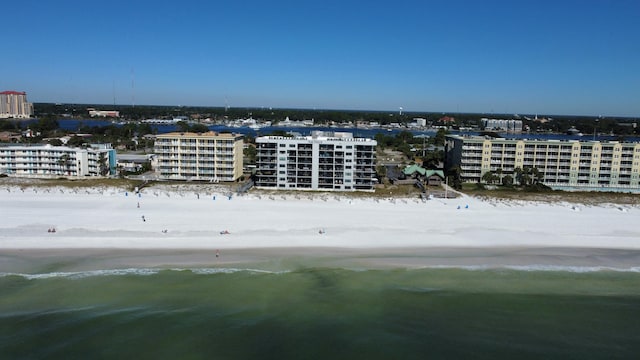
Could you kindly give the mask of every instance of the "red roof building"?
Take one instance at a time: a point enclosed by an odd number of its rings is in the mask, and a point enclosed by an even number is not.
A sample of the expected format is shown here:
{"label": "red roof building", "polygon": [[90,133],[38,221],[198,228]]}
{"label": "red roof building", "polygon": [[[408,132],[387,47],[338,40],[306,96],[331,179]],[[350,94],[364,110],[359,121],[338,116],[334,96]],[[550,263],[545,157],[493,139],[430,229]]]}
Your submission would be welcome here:
{"label": "red roof building", "polygon": [[0,95],[25,95],[26,97],[26,92],[10,91],[2,91],[4,92],[0,92]]}
{"label": "red roof building", "polygon": [[28,102],[27,103],[26,92],[10,91],[0,92],[0,118],[30,118],[33,113],[33,104]]}

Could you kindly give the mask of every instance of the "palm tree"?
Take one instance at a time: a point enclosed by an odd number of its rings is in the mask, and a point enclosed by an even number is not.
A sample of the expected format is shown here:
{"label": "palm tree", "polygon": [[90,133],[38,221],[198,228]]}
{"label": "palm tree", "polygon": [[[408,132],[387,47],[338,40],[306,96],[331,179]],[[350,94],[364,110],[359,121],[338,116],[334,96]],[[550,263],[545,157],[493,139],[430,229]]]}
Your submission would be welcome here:
{"label": "palm tree", "polygon": [[537,184],[542,182],[544,178],[544,173],[539,171],[537,168],[532,168],[533,182]]}
{"label": "palm tree", "polygon": [[522,174],[520,184],[526,186],[531,184],[532,180],[531,173],[532,175],[532,168],[528,166],[524,166]]}
{"label": "palm tree", "polygon": [[490,184],[494,182],[496,177],[492,171],[489,171],[484,174],[481,179],[485,182],[485,183]]}
{"label": "palm tree", "polygon": [[59,166],[64,166],[67,171],[67,174],[70,164],[70,159],[71,161],[69,154],[65,153],[66,154],[61,155],[57,162]]}
{"label": "palm tree", "polygon": [[516,182],[517,180],[518,184],[522,184],[522,169],[518,166],[517,168],[513,169],[513,173],[514,173],[516,177]]}
{"label": "palm tree", "polygon": [[502,185],[506,186],[510,186],[513,185],[513,178],[512,176],[507,174],[501,179]]}
{"label": "palm tree", "polygon": [[106,176],[109,172],[109,167],[106,162],[105,154],[100,152],[98,161],[99,163],[99,175],[104,176]]}

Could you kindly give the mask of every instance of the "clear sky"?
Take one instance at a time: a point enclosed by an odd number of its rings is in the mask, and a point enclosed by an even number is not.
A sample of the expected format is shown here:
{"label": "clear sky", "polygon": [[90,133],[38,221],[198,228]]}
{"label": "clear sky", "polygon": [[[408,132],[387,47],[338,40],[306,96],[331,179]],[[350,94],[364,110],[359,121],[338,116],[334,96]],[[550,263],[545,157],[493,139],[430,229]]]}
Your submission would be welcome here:
{"label": "clear sky", "polygon": [[411,111],[640,116],[640,0],[579,0],[357,1],[277,1],[111,0],[107,1],[23,0],[2,4],[2,54],[0,58],[0,90],[26,91],[31,102],[92,103],[150,105],[187,105],[251,107],[342,109]]}

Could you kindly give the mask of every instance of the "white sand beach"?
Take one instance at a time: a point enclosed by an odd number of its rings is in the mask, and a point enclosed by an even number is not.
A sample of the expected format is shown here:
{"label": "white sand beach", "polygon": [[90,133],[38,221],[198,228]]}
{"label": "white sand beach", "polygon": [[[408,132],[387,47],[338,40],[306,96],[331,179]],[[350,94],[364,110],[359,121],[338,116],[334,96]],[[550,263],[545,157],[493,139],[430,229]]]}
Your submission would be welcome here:
{"label": "white sand beach", "polygon": [[529,248],[534,247],[640,249],[640,229],[637,225],[640,209],[629,205],[607,205],[591,206],[556,203],[505,201],[484,201],[469,197],[422,201],[418,199],[382,199],[342,196],[335,194],[259,195],[255,193],[230,197],[222,191],[186,191],[160,187],[145,188],[138,194],[118,188],[91,188],[87,189],[49,188],[7,186],[0,190],[0,249],[238,249],[261,248],[340,248],[363,249],[444,247],[449,248],[473,248],[496,247]]}

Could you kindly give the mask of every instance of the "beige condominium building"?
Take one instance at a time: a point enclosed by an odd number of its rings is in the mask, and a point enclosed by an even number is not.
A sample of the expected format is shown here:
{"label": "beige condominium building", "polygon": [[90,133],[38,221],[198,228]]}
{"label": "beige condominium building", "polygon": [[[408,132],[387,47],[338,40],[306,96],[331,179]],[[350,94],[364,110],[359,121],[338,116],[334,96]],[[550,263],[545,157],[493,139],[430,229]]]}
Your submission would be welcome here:
{"label": "beige condominium building", "polygon": [[514,169],[527,167],[536,168],[542,175],[542,183],[555,189],[574,189],[620,191],[640,191],[640,143],[633,143],[610,141],[546,140],[495,138],[476,136],[448,135],[445,142],[445,165],[447,170],[459,166],[462,182],[480,182],[484,174],[491,171],[501,174],[514,176]]}
{"label": "beige condominium building", "polygon": [[174,132],[158,135],[155,141],[154,150],[156,157],[157,171],[162,179],[173,180],[228,181],[234,181],[242,176],[243,162],[243,136],[236,134],[208,132],[204,133]]}
{"label": "beige condominium building", "polygon": [[8,91],[0,92],[0,118],[30,118],[33,114],[33,104],[28,102],[27,103],[26,92]]}
{"label": "beige condominium building", "polygon": [[311,136],[292,137],[270,136],[256,138],[257,150],[256,188],[300,190],[349,191],[373,191],[377,181],[375,169],[376,159],[376,141],[368,138],[354,138],[351,133],[341,132],[328,132],[314,131]]}

